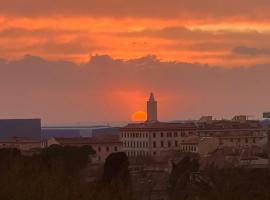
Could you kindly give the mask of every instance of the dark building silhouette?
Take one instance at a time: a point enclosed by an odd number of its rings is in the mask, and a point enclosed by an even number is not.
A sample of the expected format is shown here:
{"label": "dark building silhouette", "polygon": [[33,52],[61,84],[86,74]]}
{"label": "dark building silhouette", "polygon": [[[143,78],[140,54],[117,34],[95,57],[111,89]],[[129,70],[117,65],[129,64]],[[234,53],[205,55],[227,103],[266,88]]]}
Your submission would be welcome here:
{"label": "dark building silhouette", "polygon": [[61,126],[57,127],[42,127],[42,131],[41,129],[42,135],[42,139],[48,139],[52,137],[65,137],[63,138],[70,137],[93,137],[105,135],[119,135],[119,128],[116,127],[106,126],[67,126]]}
{"label": "dark building silhouette", "polygon": [[15,137],[26,138],[37,139],[41,139],[41,120],[39,119],[0,119],[0,139],[3,139]]}

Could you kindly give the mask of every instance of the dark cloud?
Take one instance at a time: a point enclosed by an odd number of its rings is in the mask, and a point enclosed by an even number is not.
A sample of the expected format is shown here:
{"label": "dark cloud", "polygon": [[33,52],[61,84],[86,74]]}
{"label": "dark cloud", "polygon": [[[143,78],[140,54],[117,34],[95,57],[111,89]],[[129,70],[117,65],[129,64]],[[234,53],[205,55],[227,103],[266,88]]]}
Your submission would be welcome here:
{"label": "dark cloud", "polygon": [[[154,91],[159,101],[161,119],[197,118],[203,114],[212,114],[218,116],[230,116],[234,114],[247,114],[259,116],[261,112],[269,110],[270,95],[267,91],[270,72],[269,65],[254,66],[247,68],[232,68],[228,69],[189,63],[173,62],[163,62],[152,55],[137,59],[129,60],[116,60],[106,55],[93,56],[88,63],[80,65],[64,61],[49,61],[29,55],[19,60],[8,61],[2,60],[0,64],[1,118],[14,117],[42,117],[46,123],[59,122],[77,122],[124,120],[128,120],[130,114],[138,109],[135,99],[137,94],[142,94],[144,98],[139,100],[143,105],[150,91]],[[129,97],[130,93],[135,94]]]}
{"label": "dark cloud", "polygon": [[49,37],[58,35],[74,35],[83,34],[87,34],[87,32],[83,31],[75,30],[53,29],[48,29],[43,28],[37,29],[31,29],[31,27],[27,28],[29,29],[23,28],[18,28],[14,27],[16,28],[7,28],[0,30],[0,37],[3,38],[14,38],[23,37],[44,36]]}
{"label": "dark cloud", "polygon": [[56,1],[52,0],[26,0],[22,1],[18,0],[1,0],[0,14],[9,15],[35,16],[62,15],[78,15],[102,17],[106,16],[113,17],[145,17],[156,18],[193,17],[204,20],[209,19],[215,20],[224,18],[239,19],[247,18],[252,19],[261,19],[268,20],[269,15],[268,12],[270,6],[268,0],[262,0],[252,1],[240,0],[236,1],[232,0],[206,0],[202,1],[192,0],[147,0],[149,1],[141,0],[134,1],[118,0],[109,1],[107,0],[79,0],[75,1],[69,0],[60,0]]}
{"label": "dark cloud", "polygon": [[270,54],[270,48],[260,48],[262,49],[251,47],[244,46],[240,46],[235,48],[231,51],[235,54],[246,56],[269,56]]}
{"label": "dark cloud", "polygon": [[174,27],[167,27],[159,29],[145,29],[140,31],[126,32],[119,33],[120,36],[133,37],[138,37],[161,38],[171,40],[180,40],[203,41],[207,40],[212,43],[221,43],[221,42],[225,43],[249,41],[250,42],[254,41],[259,42],[264,42],[270,39],[270,32],[264,32],[262,33],[254,30],[240,31],[227,30],[219,29],[210,31],[199,29],[192,29],[182,26],[176,26]]}

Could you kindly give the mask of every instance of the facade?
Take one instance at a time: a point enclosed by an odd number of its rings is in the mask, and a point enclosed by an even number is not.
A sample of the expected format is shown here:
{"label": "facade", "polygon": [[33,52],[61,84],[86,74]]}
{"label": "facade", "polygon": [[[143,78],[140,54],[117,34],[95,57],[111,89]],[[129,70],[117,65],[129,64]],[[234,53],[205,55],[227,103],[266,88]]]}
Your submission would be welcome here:
{"label": "facade", "polygon": [[186,152],[197,153],[201,155],[205,155],[209,154],[213,152],[217,149],[219,145],[219,141],[218,138],[214,137],[205,137],[191,136],[183,141],[181,144],[181,152]]}
{"label": "facade", "polygon": [[268,160],[269,170],[270,168],[270,128],[267,133],[268,142],[267,146],[268,150]]}
{"label": "facade", "polygon": [[111,153],[120,152],[122,151],[122,144],[119,139],[119,137],[108,137],[88,138],[77,137],[73,138],[67,138],[53,137],[49,139],[42,141],[42,148],[45,148],[53,145],[68,146],[82,147],[83,146],[91,146],[96,152],[96,156],[95,160],[98,162],[105,162],[106,159]]}
{"label": "facade", "polygon": [[219,139],[219,146],[222,147],[226,146],[229,147],[241,147],[243,148],[255,146],[260,146],[260,141],[266,137],[266,131],[262,126],[259,121],[253,120],[248,120],[243,116],[238,116],[233,118],[233,120],[214,120],[209,123],[201,122],[197,122],[198,132],[198,137],[215,137]]}
{"label": "facade", "polygon": [[37,149],[41,147],[41,143],[40,140],[30,139],[25,138],[21,138],[13,137],[14,138],[0,139],[0,149],[6,148],[10,148],[10,149],[14,148],[19,150],[22,151],[28,151],[33,149]]}
{"label": "facade", "polygon": [[264,112],[263,114],[263,118],[270,119],[270,112]]}
{"label": "facade", "polygon": [[190,122],[190,124],[184,123],[167,123],[158,122],[154,123],[148,123],[130,124],[120,129],[121,135],[121,141],[123,145],[123,151],[125,151],[129,157],[146,156],[158,156],[162,154],[167,151],[180,151],[180,144],[183,140],[189,136],[196,134],[196,126]]}
{"label": "facade", "polygon": [[35,139],[40,140],[41,138],[41,120],[39,119],[1,119],[0,122],[0,139],[6,139],[14,137],[25,138]]}
{"label": "facade", "polygon": [[157,122],[157,102],[154,97],[154,95],[152,92],[150,95],[149,101],[147,103],[147,122]]}

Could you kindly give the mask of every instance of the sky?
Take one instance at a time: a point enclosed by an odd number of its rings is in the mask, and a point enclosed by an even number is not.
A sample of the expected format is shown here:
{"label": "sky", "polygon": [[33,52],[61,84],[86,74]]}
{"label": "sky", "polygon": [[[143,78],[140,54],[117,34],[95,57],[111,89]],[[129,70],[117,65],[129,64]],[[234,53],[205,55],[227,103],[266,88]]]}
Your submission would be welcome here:
{"label": "sky", "polygon": [[270,0],[166,0],[139,0],[133,1],[121,0],[1,0],[0,13],[0,83],[1,94],[0,103],[1,111],[0,118],[41,117],[44,124],[63,123],[127,121],[135,111],[145,111],[145,103],[151,91],[155,93],[159,103],[159,115],[161,120],[186,119],[193,119],[206,114],[221,117],[230,117],[236,114],[246,114],[258,119],[262,112],[270,110],[270,100],[268,76],[270,72]]}

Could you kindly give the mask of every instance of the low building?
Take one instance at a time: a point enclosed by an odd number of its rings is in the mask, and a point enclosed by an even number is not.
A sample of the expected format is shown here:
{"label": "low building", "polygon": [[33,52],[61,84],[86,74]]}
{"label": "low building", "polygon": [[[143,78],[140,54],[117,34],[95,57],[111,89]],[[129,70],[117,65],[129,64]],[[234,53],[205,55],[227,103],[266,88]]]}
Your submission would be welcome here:
{"label": "low building", "polygon": [[119,135],[119,128],[115,127],[107,126],[45,126],[47,127],[42,127],[41,131],[42,135],[42,139],[48,139],[52,137],[92,137],[108,135]]}
{"label": "low building", "polygon": [[129,157],[148,156],[157,156],[161,155],[165,151],[172,151],[170,150],[180,151],[180,143],[187,137],[196,134],[196,126],[192,123],[172,123],[156,122],[154,123],[144,123],[130,124],[120,129],[121,135],[121,141],[123,144],[123,151],[125,151]]}
{"label": "low building", "polygon": [[29,151],[33,149],[37,149],[41,147],[41,143],[40,140],[24,138],[14,137],[13,138],[1,139],[0,140],[0,149],[7,148],[13,148],[17,149],[21,151]]}
{"label": "low building", "polygon": [[0,119],[0,139],[6,139],[14,137],[23,138],[28,138],[38,140],[42,139],[41,138],[41,120],[39,119]]}
{"label": "low building", "polygon": [[197,123],[198,131],[198,137],[215,137],[219,139],[219,145],[222,147],[226,146],[231,147],[243,147],[259,146],[262,139],[266,137],[266,133],[265,129],[261,126],[260,121],[254,120],[248,120],[243,116],[237,116],[232,120],[215,120],[210,123],[200,122]]}
{"label": "low building", "polygon": [[120,152],[122,151],[122,144],[119,139],[119,137],[112,136],[110,137],[107,136],[105,137],[85,138],[81,137],[67,138],[53,137],[47,140],[42,141],[42,148],[44,148],[49,147],[53,145],[68,146],[82,147],[83,146],[91,146],[96,152],[96,156],[95,161],[100,162],[104,162],[106,159],[111,153]]}
{"label": "low building", "polygon": [[206,155],[213,152],[217,149],[219,145],[219,141],[218,138],[212,137],[205,137],[191,136],[183,141],[182,143],[181,141],[181,150],[182,152],[186,152],[197,153],[201,155]]}

